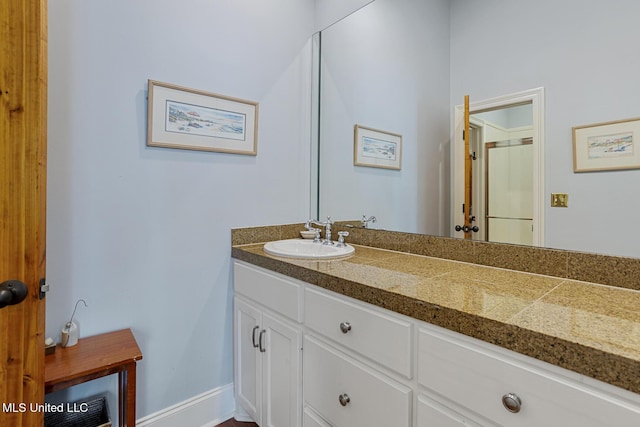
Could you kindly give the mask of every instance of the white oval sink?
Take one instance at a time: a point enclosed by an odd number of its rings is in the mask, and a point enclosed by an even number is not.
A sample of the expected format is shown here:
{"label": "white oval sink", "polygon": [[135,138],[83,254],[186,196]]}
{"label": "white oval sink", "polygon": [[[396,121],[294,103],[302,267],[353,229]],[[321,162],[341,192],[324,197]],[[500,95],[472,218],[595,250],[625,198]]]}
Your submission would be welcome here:
{"label": "white oval sink", "polygon": [[355,248],[349,245],[342,247],[336,247],[336,245],[325,245],[321,243],[315,243],[311,240],[295,239],[284,240],[269,242],[264,245],[265,252],[277,256],[304,259],[333,259],[346,257],[354,253]]}

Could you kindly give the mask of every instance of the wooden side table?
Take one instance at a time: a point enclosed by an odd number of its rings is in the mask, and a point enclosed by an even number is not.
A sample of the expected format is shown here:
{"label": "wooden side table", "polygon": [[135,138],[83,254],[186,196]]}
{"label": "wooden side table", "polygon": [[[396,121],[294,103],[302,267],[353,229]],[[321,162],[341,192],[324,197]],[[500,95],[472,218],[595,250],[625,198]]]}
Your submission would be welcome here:
{"label": "wooden side table", "polygon": [[142,359],[142,354],[130,329],[122,330],[79,339],[77,345],[65,348],[58,346],[53,354],[45,355],[45,394],[112,374],[118,374],[118,401],[119,425],[123,427],[134,427],[136,420],[136,362]]}

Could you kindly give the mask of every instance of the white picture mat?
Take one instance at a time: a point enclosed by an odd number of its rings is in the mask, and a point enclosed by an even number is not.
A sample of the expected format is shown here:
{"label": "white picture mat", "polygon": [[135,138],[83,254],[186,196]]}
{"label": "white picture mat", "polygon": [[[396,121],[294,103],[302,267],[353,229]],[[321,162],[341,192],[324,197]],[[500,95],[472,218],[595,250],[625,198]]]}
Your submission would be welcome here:
{"label": "white picture mat", "polygon": [[[629,169],[640,168],[640,119],[631,119],[577,127],[573,127],[574,168],[575,172]],[[594,147],[594,143],[600,141],[604,142],[608,139],[623,139],[627,141],[621,144],[623,151],[617,151],[613,145],[607,153]]]}
{"label": "white picture mat", "polygon": [[[149,81],[149,93],[148,132],[147,145],[208,151],[214,151],[253,155],[257,155],[257,122],[258,104],[253,102],[171,85],[153,81]],[[196,128],[194,133],[184,131],[168,130],[167,125],[168,103],[194,105],[194,109],[205,109],[230,112],[245,115],[241,136],[229,133],[230,137],[218,136],[208,136],[199,134]]]}
{"label": "white picture mat", "polygon": [[355,125],[354,130],[354,165],[401,170],[402,148],[402,136],[397,134],[367,127]]}

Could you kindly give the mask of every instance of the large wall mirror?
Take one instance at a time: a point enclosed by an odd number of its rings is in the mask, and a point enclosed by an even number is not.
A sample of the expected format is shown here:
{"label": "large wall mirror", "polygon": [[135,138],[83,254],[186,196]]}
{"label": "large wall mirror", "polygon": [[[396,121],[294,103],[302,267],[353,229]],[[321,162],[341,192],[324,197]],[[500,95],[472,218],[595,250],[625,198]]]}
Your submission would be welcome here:
{"label": "large wall mirror", "polygon": [[[636,216],[640,210],[640,169],[575,173],[573,169],[572,127],[640,117],[640,103],[636,102],[640,87],[640,57],[634,54],[640,30],[632,18],[640,13],[640,3],[622,0],[606,5],[594,0],[518,2],[458,0],[376,0],[320,32],[317,37],[318,117],[312,174],[317,177],[311,211],[321,217],[330,215],[335,219],[358,219],[364,214],[377,216],[376,228],[455,237],[455,204],[453,176],[454,112],[466,93],[475,102],[544,86],[544,145],[540,215],[544,225],[543,244],[548,247],[636,257],[640,256]],[[370,144],[372,157],[389,155],[387,135],[401,135],[401,168],[354,165],[354,129],[355,125],[376,129]],[[567,208],[550,207],[551,193],[568,193],[570,202]],[[501,142],[524,146],[513,150],[526,152],[527,136],[516,142]],[[496,117],[477,117],[478,122],[499,122]],[[632,147],[640,151],[640,134]]]}

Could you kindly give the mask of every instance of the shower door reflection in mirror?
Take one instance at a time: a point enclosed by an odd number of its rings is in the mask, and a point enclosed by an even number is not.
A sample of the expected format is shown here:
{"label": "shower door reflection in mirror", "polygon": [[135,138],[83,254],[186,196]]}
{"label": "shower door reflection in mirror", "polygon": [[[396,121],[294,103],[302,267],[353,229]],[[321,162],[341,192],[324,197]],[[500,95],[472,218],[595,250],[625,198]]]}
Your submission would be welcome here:
{"label": "shower door reflection in mirror", "polygon": [[[454,205],[455,225],[464,222],[462,207],[464,203],[464,156],[472,158],[472,188],[470,226],[478,226],[478,231],[469,236],[474,240],[542,246],[543,242],[543,175],[542,171],[543,147],[543,88],[538,88],[484,101],[471,103],[469,152],[464,152],[461,129],[463,112],[460,106],[455,108],[456,130],[454,150]],[[454,231],[456,237],[462,237],[463,233]]]}

